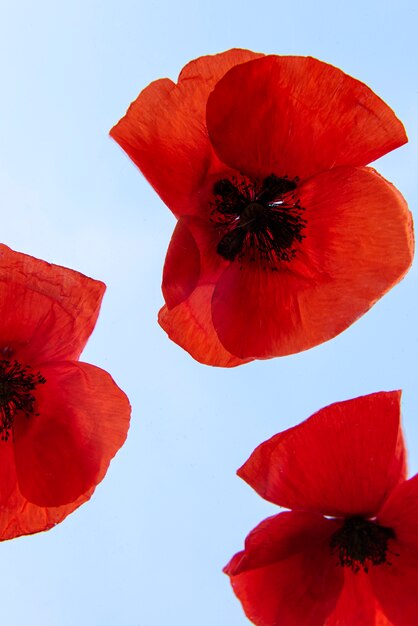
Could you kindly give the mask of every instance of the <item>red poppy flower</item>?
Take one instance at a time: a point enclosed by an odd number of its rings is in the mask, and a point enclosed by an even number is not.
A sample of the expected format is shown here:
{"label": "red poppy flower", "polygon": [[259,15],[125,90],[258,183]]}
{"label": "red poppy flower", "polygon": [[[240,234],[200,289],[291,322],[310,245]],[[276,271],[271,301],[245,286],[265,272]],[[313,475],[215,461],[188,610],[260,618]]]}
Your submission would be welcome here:
{"label": "red poppy flower", "polygon": [[405,130],[390,108],[364,84],[313,58],[265,56],[244,50],[231,50],[221,54],[199,58],[183,68],[176,85],[169,79],[158,80],[146,88],[111,132],[178,219],[165,262],[162,287],[166,305],[160,310],[159,321],[171,338],[202,363],[229,367],[257,358],[268,358],[302,351],[336,336],[363,314],[406,273],[412,258],[413,240],[411,218],[404,199],[391,184],[365,165],[406,142]]}
{"label": "red poppy flower", "polygon": [[70,513],[90,498],[96,486],[103,478],[111,460],[125,440],[129,424],[130,406],[127,398],[105,371],[78,360],[96,322],[106,285],[73,271],[13,251],[0,244],[0,476],[0,540],[46,530],[61,521]]}
{"label": "red poppy flower", "polygon": [[328,406],[316,413],[300,425],[280,433],[258,447],[237,473],[262,496],[273,503],[292,510],[266,519],[249,534],[243,551],[235,555],[225,569],[249,619],[259,626],[376,626],[380,625],[411,626],[418,622],[418,475],[406,481],[406,456],[400,423],[400,392],[381,392]]}

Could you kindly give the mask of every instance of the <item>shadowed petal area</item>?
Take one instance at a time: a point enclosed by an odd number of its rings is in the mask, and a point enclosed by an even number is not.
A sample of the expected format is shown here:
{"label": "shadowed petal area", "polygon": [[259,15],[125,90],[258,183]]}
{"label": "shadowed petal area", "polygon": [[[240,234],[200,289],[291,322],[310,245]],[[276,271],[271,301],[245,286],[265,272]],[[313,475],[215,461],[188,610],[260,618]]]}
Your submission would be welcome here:
{"label": "shadowed petal area", "polygon": [[14,428],[14,444],[17,478],[21,494],[30,502],[42,507],[55,507],[72,502],[96,485],[103,477],[111,460],[125,441],[129,425],[130,407],[127,397],[116,385],[110,375],[95,366],[77,362],[41,364],[41,371],[47,382],[36,390],[36,407],[38,415],[33,415],[28,418],[21,414],[16,417]]}
{"label": "shadowed petal area", "polygon": [[184,216],[179,218],[168,248],[163,273],[162,291],[168,308],[171,309],[178,305],[190,295],[197,285],[213,285],[221,274],[223,270],[229,263],[216,253],[216,247],[222,235],[219,230],[202,218],[191,216]]}
{"label": "shadowed petal area", "polygon": [[201,57],[189,63],[181,72],[177,84],[168,79],[160,79],[150,84],[131,105],[126,114],[111,130],[110,134],[134,162],[170,209],[177,215],[196,212],[202,204],[206,204],[209,191],[205,186],[207,176],[225,168],[219,161],[213,150],[208,138],[205,124],[207,98],[218,80],[234,65],[256,58],[261,55],[245,50],[234,49],[217,55]]}
{"label": "shadowed petal area", "polygon": [[193,291],[197,284],[200,273],[200,256],[198,247],[184,219],[180,218],[177,223],[172,236],[167,253],[163,273],[162,290],[165,301],[169,309],[173,308],[186,299]]}
{"label": "shadowed petal area", "polygon": [[220,340],[228,351],[242,358],[267,358],[295,353],[317,345],[339,334],[366,312],[372,305],[404,276],[412,262],[414,245],[411,215],[403,198],[396,188],[370,168],[340,167],[315,176],[300,185],[298,195],[306,223],[303,242],[295,244],[295,258],[289,262],[279,261],[276,272],[244,259],[242,263],[234,261],[224,271],[217,283],[212,300],[213,323]]}
{"label": "shadowed petal area", "polygon": [[213,285],[208,284],[197,287],[189,297],[177,306],[170,310],[165,306],[159,311],[158,322],[172,340],[190,353],[192,357],[203,364],[224,367],[234,367],[253,359],[242,360],[227,352],[220,342],[214,329],[212,321],[210,304],[213,292]]}
{"label": "shadowed petal area", "polygon": [[89,278],[79,273],[11,250],[0,243],[0,310],[1,316],[0,347],[13,355],[17,353],[23,363],[39,362],[46,360],[77,359],[85,345],[95,325],[105,288],[104,283]]}
{"label": "shadowed petal area", "polygon": [[332,66],[309,57],[267,56],[233,68],[219,81],[209,98],[207,108],[207,126],[213,146],[223,162],[251,177],[262,177],[272,173],[303,179],[321,171],[341,165],[365,165],[405,143],[407,139],[403,126],[389,107],[365,85]]}
{"label": "shadowed petal area", "polygon": [[[413,554],[402,553],[399,558],[392,556],[391,561],[391,566],[387,565],[374,568],[370,575],[372,587],[377,598],[385,613],[390,621],[397,626],[412,626],[417,623],[418,607],[417,587],[418,583],[418,560],[416,552]],[[398,551],[403,549],[395,542],[394,549]]]}
{"label": "shadowed petal area", "polygon": [[[279,272],[264,269],[258,263],[241,265],[235,260],[224,270],[215,287],[211,304],[213,324],[220,341],[227,351],[242,358],[268,358],[285,355],[307,348],[307,334],[297,297],[298,292],[306,288],[306,280],[292,274],[287,268]],[[303,336],[303,348],[297,348],[302,342]]]}
{"label": "shadowed petal area", "polygon": [[236,554],[224,570],[230,577],[233,590],[241,602],[246,615],[256,626],[323,626],[327,617],[334,608],[343,584],[343,572],[335,566],[329,547],[330,535],[334,528],[334,523],[314,514],[291,512],[277,515],[264,521],[251,532],[245,543],[245,551]]}
{"label": "shadowed petal area", "polygon": [[398,541],[410,545],[410,549],[418,554],[418,474],[408,480],[401,483],[393,490],[390,496],[384,504],[378,515],[379,521],[382,525],[388,526],[394,529]]}
{"label": "shadowed petal area", "polygon": [[372,568],[370,575],[372,588],[386,615],[398,626],[410,626],[417,623],[418,608],[418,475],[399,485],[385,504],[378,516],[379,523],[394,529],[396,540],[390,542],[388,557],[390,565]]}
{"label": "shadowed petal area", "polygon": [[380,392],[333,404],[322,409],[297,426],[276,435],[256,448],[248,460],[238,471],[238,475],[254,488],[262,497],[286,508],[310,511],[338,517],[353,515],[373,516],[377,513],[394,488],[405,476],[405,450],[400,425],[400,391]]}
{"label": "shadowed petal area", "polygon": [[342,592],[339,597],[336,607],[325,623],[325,626],[394,626],[387,618],[382,611],[379,606],[370,585],[370,579],[368,575],[361,570],[355,574],[348,568],[344,568],[344,584]]}

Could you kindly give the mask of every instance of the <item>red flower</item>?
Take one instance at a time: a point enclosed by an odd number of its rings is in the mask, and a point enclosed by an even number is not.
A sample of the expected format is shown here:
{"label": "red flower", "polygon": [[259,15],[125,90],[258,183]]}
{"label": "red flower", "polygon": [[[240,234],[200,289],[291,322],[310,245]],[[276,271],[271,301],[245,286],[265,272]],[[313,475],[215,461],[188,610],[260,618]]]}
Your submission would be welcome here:
{"label": "red flower", "polygon": [[235,555],[225,569],[249,619],[259,626],[376,626],[380,625],[411,626],[418,623],[418,475],[406,481],[405,474],[406,457],[400,423],[400,392],[381,392],[327,406],[301,424],[277,435],[259,446],[238,472],[261,496],[274,503],[292,510],[266,519],[249,534],[243,551]]}
{"label": "red flower", "polygon": [[302,351],[336,336],[363,314],[406,273],[412,260],[413,241],[411,217],[403,198],[391,184],[365,165],[406,142],[405,130],[390,108],[365,85],[314,58],[266,56],[243,50],[231,50],[221,54],[199,58],[183,68],[177,84],[164,78],[146,88],[110,133],[133,160],[179,220],[167,253],[162,284],[166,305],[160,310],[159,321],[171,338],[203,363],[230,367],[256,358],[268,358]]}
{"label": "red flower", "polygon": [[78,360],[96,322],[106,285],[73,271],[13,251],[0,244],[0,302],[1,314],[0,339],[0,540],[45,530],[55,525],[90,498],[96,486],[103,478],[111,460],[125,440],[129,424],[130,406],[127,398],[105,371]]}

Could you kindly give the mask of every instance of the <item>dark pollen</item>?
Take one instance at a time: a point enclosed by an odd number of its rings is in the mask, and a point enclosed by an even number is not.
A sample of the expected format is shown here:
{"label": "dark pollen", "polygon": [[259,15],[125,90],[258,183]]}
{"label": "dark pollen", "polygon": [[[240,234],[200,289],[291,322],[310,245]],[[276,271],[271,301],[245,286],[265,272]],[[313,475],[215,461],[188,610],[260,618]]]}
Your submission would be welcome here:
{"label": "dark pollen", "polygon": [[338,564],[344,567],[350,567],[355,574],[362,568],[367,573],[370,565],[381,565],[385,563],[391,565],[387,559],[388,547],[388,541],[396,538],[395,533],[393,529],[379,525],[376,521],[368,520],[360,516],[353,516],[345,519],[341,528],[332,534],[330,542],[331,554],[337,554],[339,560]]}
{"label": "dark pollen", "polygon": [[221,232],[221,237],[217,246],[217,253],[230,262],[247,256],[251,261],[260,260],[262,267],[276,270],[279,261],[290,261],[296,253],[294,246],[295,242],[301,242],[304,237],[301,233],[306,223],[302,216],[304,210],[293,193],[297,186],[297,181],[271,174],[259,184],[239,182],[235,179],[221,179],[214,184],[213,191],[215,198],[212,221],[216,222]]}
{"label": "dark pollen", "polygon": [[38,372],[33,374],[29,366],[22,366],[18,361],[0,360],[0,438],[4,441],[8,440],[12,429],[14,418],[17,412],[22,412],[27,418],[34,414],[34,405],[35,399],[33,392],[37,385],[46,383],[45,378]]}

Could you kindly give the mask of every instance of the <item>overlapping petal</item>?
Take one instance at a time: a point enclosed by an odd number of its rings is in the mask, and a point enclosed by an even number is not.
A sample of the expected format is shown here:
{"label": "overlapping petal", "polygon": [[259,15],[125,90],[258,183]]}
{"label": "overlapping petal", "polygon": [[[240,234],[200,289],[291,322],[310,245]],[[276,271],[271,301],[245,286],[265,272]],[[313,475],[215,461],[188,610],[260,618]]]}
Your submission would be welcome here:
{"label": "overlapping petal", "polygon": [[390,622],[382,611],[378,603],[370,584],[370,577],[365,572],[360,571],[355,574],[349,569],[345,567],[344,574],[344,584],[336,606],[324,624],[326,626],[395,626]]}
{"label": "overlapping petal", "polygon": [[186,299],[198,285],[214,285],[229,263],[219,255],[214,253],[221,236],[219,230],[216,226],[197,216],[182,216],[178,221],[173,233],[167,253],[164,266],[162,288],[164,298],[168,308],[172,309]]}
{"label": "overlapping petal", "polygon": [[200,255],[198,247],[184,219],[180,218],[176,224],[167,253],[164,268],[162,286],[162,290],[167,307],[170,309],[182,302],[192,293],[196,286],[199,279],[200,271]]}
{"label": "overlapping petal", "polygon": [[258,447],[237,473],[263,497],[281,506],[292,509],[310,511],[338,517],[353,515],[375,516],[397,484],[405,479],[405,451],[400,424],[400,391],[376,393],[343,402],[336,403],[322,409],[301,424],[276,435]]}
{"label": "overlapping petal", "polygon": [[259,626],[323,626],[327,617],[334,609],[343,584],[343,573],[335,567],[329,548],[329,541],[333,526],[332,522],[314,514],[290,512],[277,515],[262,522],[247,538],[244,551],[236,555],[226,567],[225,571],[230,577],[232,586],[241,603],[248,618]]}
{"label": "overlapping petal", "polygon": [[379,523],[393,529],[396,538],[389,544],[388,560],[390,564],[383,567],[373,568],[370,572],[371,585],[375,594],[387,616],[397,626],[409,626],[415,623],[418,613],[418,598],[416,593],[418,582],[418,474],[402,483],[395,489],[384,505],[378,516]]}
{"label": "overlapping petal", "polygon": [[209,284],[197,287],[188,298],[170,310],[166,305],[160,310],[158,320],[161,326],[172,340],[191,354],[197,361],[210,365],[222,367],[233,367],[247,362],[253,359],[244,360],[230,354],[221,344],[213,326],[211,314],[211,302],[214,286]]}
{"label": "overlapping petal", "polygon": [[21,493],[18,486],[17,480],[15,479],[14,488],[6,501],[1,503],[0,508],[0,541],[8,540],[21,536],[49,530],[64,519],[90,498],[94,491],[93,487],[74,501],[58,507],[44,507],[38,506],[28,501]]}
{"label": "overlapping petal", "polygon": [[375,595],[388,619],[396,626],[411,626],[416,623],[418,612],[418,599],[417,595],[418,575],[418,560],[416,550],[416,539],[413,553],[408,552],[408,546],[403,546],[396,542],[392,547],[396,554],[389,554],[390,565],[374,568],[370,573],[370,580]]}
{"label": "overlapping petal", "polygon": [[[300,351],[329,339],[342,331],[360,316],[404,275],[411,264],[414,246],[411,215],[403,198],[395,188],[372,169],[341,167],[322,173],[301,184],[297,193],[306,217],[305,239],[298,245],[296,258],[290,263],[282,262],[276,273],[252,262],[228,262],[215,252],[219,238],[219,228],[199,217],[184,217],[179,220],[171,241],[164,268],[163,291],[167,305],[171,309],[189,297],[197,285],[216,284],[210,303],[213,323],[217,334],[226,351],[242,359],[280,356]],[[184,332],[179,332],[179,345]]]}
{"label": "overlapping petal", "polygon": [[157,80],[147,87],[131,105],[126,114],[110,132],[112,136],[136,164],[163,200],[175,215],[194,213],[207,204],[212,185],[206,178],[226,169],[215,154],[207,136],[205,121],[207,98],[218,81],[231,67],[262,55],[245,50],[234,49],[217,55],[202,57],[191,62],[183,69],[176,84],[168,79]]}
{"label": "overlapping petal", "polygon": [[[75,500],[64,505],[56,507],[50,507],[38,506],[29,501],[22,494],[19,488],[14,455],[14,446],[11,438],[8,442],[0,441],[0,474],[1,478],[0,485],[0,542],[21,536],[48,530],[57,524],[90,498],[95,489],[95,485],[86,492],[82,494]],[[103,473],[99,478],[102,479],[105,472],[105,467]]]}
{"label": "overlapping petal", "polygon": [[1,446],[0,451],[0,516],[6,508],[6,504],[12,496],[12,495],[15,490],[17,481],[14,454],[14,448],[12,439],[10,436],[7,441],[1,440],[0,443]]}
{"label": "overlapping petal", "polygon": [[[44,398],[38,392],[40,414],[27,418],[21,415],[15,420],[14,440],[1,441],[0,468],[1,481],[0,498],[0,541],[51,529],[91,497],[97,485],[104,477],[111,460],[125,439],[129,421],[129,404],[127,398],[117,387],[108,374],[93,366],[78,362],[44,365],[43,370],[48,376],[48,382],[42,387]],[[58,396],[51,396],[53,385],[60,387]],[[88,450],[93,460],[82,455]],[[71,399],[69,406],[64,403],[69,395]]]}
{"label": "overlapping petal", "polygon": [[212,301],[212,316],[215,329],[226,350],[243,359],[248,357],[265,358],[299,352],[330,339],[344,330],[363,314],[407,272],[412,261],[414,244],[411,215],[401,194],[389,183],[372,169],[342,167],[324,172],[302,183],[298,191],[298,198],[305,211],[306,226],[303,241],[297,245],[295,259],[290,262],[281,262],[278,271],[273,272],[256,263],[230,263],[218,279]]}
{"label": "overlapping petal", "polygon": [[234,67],[219,80],[208,100],[206,121],[211,142],[221,160],[231,167],[253,178],[263,177],[273,172],[279,176],[304,179],[322,171],[341,165],[365,165],[405,143],[407,139],[404,128],[391,109],[365,85],[334,67],[310,57],[265,56]]}
{"label": "overlapping petal", "polygon": [[22,362],[31,363],[54,359],[77,359],[85,345],[95,325],[106,285],[99,281],[93,280],[77,272],[16,252],[1,243],[0,248],[0,309],[1,313],[0,344],[3,358],[18,354]]}
{"label": "overlapping petal", "polygon": [[407,552],[414,552],[418,559],[418,474],[406,481],[401,482],[393,491],[390,496],[384,504],[378,515],[379,520],[383,525],[388,526],[394,529],[398,542],[408,547]]}
{"label": "overlapping petal", "polygon": [[[129,404],[127,398],[115,385],[109,375],[98,368],[82,363],[70,364],[59,364],[54,383],[64,382],[63,388],[67,394],[79,390],[82,398],[87,389],[98,395],[90,398],[84,396],[84,400],[89,409],[87,425],[82,416],[83,401],[69,416],[70,410],[65,406],[61,406],[61,412],[55,414],[59,421],[58,427],[50,422],[52,429],[48,429],[48,419],[42,419],[42,425],[35,427],[35,433],[26,433],[27,439],[18,443],[16,448],[11,439],[7,442],[1,442],[0,466],[2,479],[2,489],[0,495],[0,541],[47,530],[59,523],[91,497],[97,485],[104,477],[111,460],[125,439],[129,418]],[[96,460],[94,483],[72,500],[60,505],[52,505],[64,499],[65,494],[69,498],[88,482],[80,473],[79,461],[84,469],[87,462],[80,452],[86,449],[86,441]],[[65,422],[64,417],[75,417],[78,428]],[[36,504],[26,496],[42,499],[50,504]],[[47,409],[52,410],[54,402],[45,397]],[[107,397],[103,393],[110,393],[108,409],[103,409]],[[20,423],[20,432],[31,425]],[[27,487],[28,493],[24,495],[21,489]],[[49,444],[53,448],[45,449],[44,445]],[[64,377],[70,384],[65,385]],[[43,367],[48,374],[50,369]],[[54,473],[47,475],[47,470]],[[73,405],[76,398],[73,394]],[[25,453],[28,457],[19,456]],[[73,364],[74,372],[70,371]],[[30,444],[35,446],[33,451]]]}
{"label": "overlapping petal", "polygon": [[47,382],[37,390],[37,410],[39,414],[28,419],[21,415],[16,420],[14,428],[14,444],[17,480],[20,492],[31,503],[45,507],[56,507],[76,500],[99,482],[104,475],[111,460],[125,441],[129,424],[130,406],[127,398],[106,372],[94,366],[78,362],[45,363],[40,368]]}

